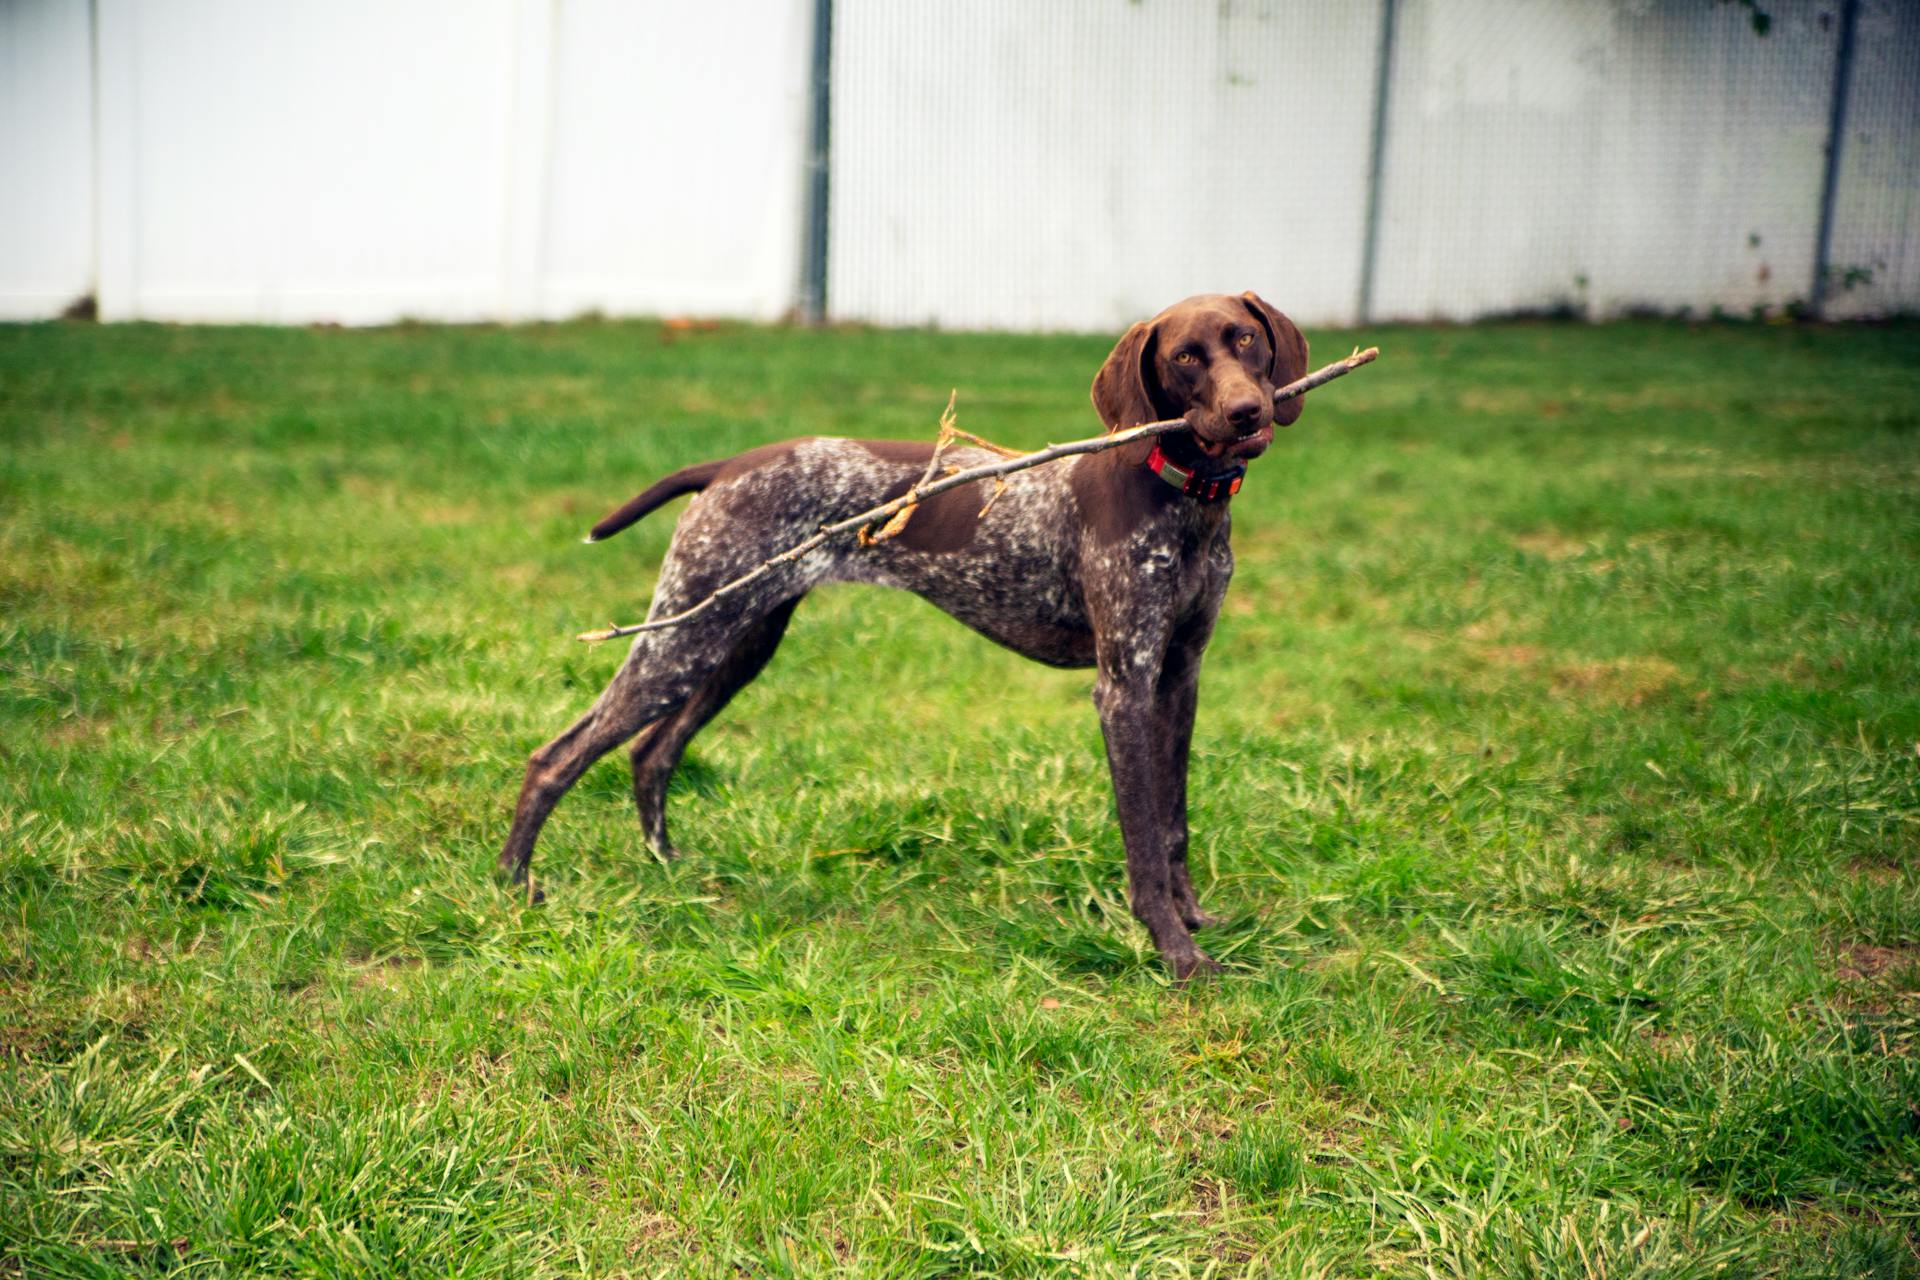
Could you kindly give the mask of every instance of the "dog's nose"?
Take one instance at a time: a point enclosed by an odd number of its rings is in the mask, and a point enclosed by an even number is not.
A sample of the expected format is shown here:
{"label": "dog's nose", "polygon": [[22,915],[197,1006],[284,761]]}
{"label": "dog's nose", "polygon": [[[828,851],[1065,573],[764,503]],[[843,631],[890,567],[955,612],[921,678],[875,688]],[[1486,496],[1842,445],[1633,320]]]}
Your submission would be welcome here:
{"label": "dog's nose", "polygon": [[1252,428],[1258,418],[1261,404],[1257,398],[1249,397],[1231,402],[1225,408],[1225,414],[1230,424],[1237,429],[1244,431]]}

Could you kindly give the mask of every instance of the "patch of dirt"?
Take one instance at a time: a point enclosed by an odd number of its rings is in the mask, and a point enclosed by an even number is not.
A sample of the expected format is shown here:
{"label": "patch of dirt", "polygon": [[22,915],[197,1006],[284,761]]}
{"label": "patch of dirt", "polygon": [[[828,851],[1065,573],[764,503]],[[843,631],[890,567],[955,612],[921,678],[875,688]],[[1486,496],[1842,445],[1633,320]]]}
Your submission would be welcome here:
{"label": "patch of dirt", "polygon": [[1545,657],[1545,651],[1536,646],[1517,644],[1510,645],[1484,646],[1479,652],[1481,657],[1491,665],[1526,668],[1537,667]]}
{"label": "patch of dirt", "polygon": [[1677,1054],[1689,1052],[1694,1044],[1694,1038],[1690,1033],[1678,1032],[1655,1026],[1649,1026],[1642,1033],[1648,1044],[1658,1052],[1665,1054]]}
{"label": "patch of dirt", "polygon": [[1896,862],[1863,856],[1850,862],[1847,869],[1849,873],[1876,885],[1891,885],[1901,880],[1905,873],[1905,865]]}
{"label": "patch of dirt", "polygon": [[131,960],[151,964],[169,964],[192,957],[209,941],[218,936],[209,930],[202,930],[182,944],[179,938],[159,938],[140,931],[130,934],[121,945],[122,954]]}
{"label": "patch of dirt", "polygon": [[1882,1057],[1909,1057],[1920,1047],[1920,945],[1883,946],[1852,942],[1838,947],[1833,956],[1834,973],[1841,985],[1825,1000],[1807,1002],[1794,1013],[1823,1022],[1839,1011],[1852,1037],[1874,1046]]}
{"label": "patch of dirt", "polygon": [[1551,678],[1554,687],[1561,692],[1602,698],[1627,706],[1637,706],[1669,692],[1680,680],[1679,668],[1663,658],[1634,657],[1599,661],[1559,664],[1552,669]]}
{"label": "patch of dirt", "polygon": [[1515,388],[1470,387],[1462,391],[1458,398],[1458,406],[1463,412],[1481,414],[1530,414],[1547,417],[1561,416],[1566,409],[1561,402],[1543,399],[1531,391]]}
{"label": "patch of dirt", "polygon": [[1519,535],[1513,539],[1514,545],[1519,549],[1554,562],[1565,560],[1587,553],[1594,545],[1588,540],[1575,538],[1555,530],[1543,529]]}
{"label": "patch of dirt", "polygon": [[683,1225],[669,1215],[659,1212],[643,1211],[628,1235],[628,1258],[636,1259],[648,1255],[665,1246],[681,1244],[689,1238],[689,1233]]}
{"label": "patch of dirt", "polygon": [[16,990],[10,985],[0,989],[0,1061],[12,1060],[21,1061],[40,1056],[55,1037],[56,1029],[51,1018],[40,1016],[29,1002],[25,986]]}
{"label": "patch of dirt", "polygon": [[107,736],[111,727],[111,721],[103,717],[72,715],[56,720],[43,731],[44,739],[48,744],[66,746],[85,746],[99,742]]}
{"label": "patch of dirt", "polygon": [[590,416],[617,412],[620,407],[606,396],[599,380],[577,375],[543,376],[534,382],[515,380],[503,384],[501,390],[513,410],[540,416],[567,415]]}
{"label": "patch of dirt", "polygon": [[412,507],[412,515],[416,522],[425,526],[460,526],[478,523],[483,511],[477,503],[430,503]]}
{"label": "patch of dirt", "polygon": [[1633,708],[1672,692],[1681,681],[1681,669],[1663,658],[1634,657],[1600,660],[1570,660],[1534,645],[1520,644],[1495,645],[1481,644],[1473,652],[1486,666],[1544,673],[1553,689],[1568,696],[1601,700]]}
{"label": "patch of dirt", "polygon": [[1192,1184],[1191,1193],[1195,1216],[1202,1225],[1210,1224],[1215,1219],[1221,1206],[1222,1199],[1219,1186],[1215,1181],[1208,1179],[1199,1179]]}
{"label": "patch of dirt", "polygon": [[[1614,413],[1636,413],[1647,410],[1679,411],[1697,413],[1717,413],[1719,405],[1709,396],[1699,392],[1670,386],[1648,385],[1632,389],[1604,392],[1593,398],[1600,407]],[[1688,446],[1684,450],[1660,443],[1648,446],[1647,453],[1656,454],[1682,452],[1699,455],[1712,454],[1713,450],[1704,446]]]}
{"label": "patch of dirt", "polygon": [[361,989],[376,988],[387,991],[398,990],[396,979],[399,975],[425,967],[425,959],[415,956],[394,956],[359,969],[354,976],[354,985]]}
{"label": "patch of dirt", "polygon": [[1830,655],[1822,661],[1816,661],[1803,652],[1796,651],[1788,661],[1774,664],[1767,668],[1768,673],[1775,678],[1790,683],[1816,688],[1831,688],[1835,686],[1835,677],[1844,677],[1847,669],[1845,659],[1836,655]]}
{"label": "patch of dirt", "polygon": [[1862,943],[1852,943],[1841,946],[1835,958],[1835,975],[1843,980],[1876,982],[1893,980],[1892,976],[1920,968],[1920,946],[1907,945],[1891,947]]}
{"label": "patch of dirt", "polygon": [[1503,612],[1496,611],[1481,618],[1461,629],[1460,636],[1464,639],[1480,644],[1492,641],[1505,634],[1512,626],[1512,619]]}
{"label": "patch of dirt", "polygon": [[1749,461],[1740,465],[1723,465],[1678,463],[1653,466],[1648,473],[1664,479],[1681,480],[1730,479],[1803,482],[1807,477],[1781,464],[1758,464]]}

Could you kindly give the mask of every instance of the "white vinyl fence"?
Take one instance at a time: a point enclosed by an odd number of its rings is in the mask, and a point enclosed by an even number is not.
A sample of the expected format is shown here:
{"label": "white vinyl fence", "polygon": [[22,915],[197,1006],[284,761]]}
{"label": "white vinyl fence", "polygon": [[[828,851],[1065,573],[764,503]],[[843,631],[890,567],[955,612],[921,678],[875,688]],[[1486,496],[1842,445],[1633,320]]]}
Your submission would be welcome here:
{"label": "white vinyl fence", "polygon": [[[1476,317],[1515,310],[1773,312],[1814,303],[1825,241],[1825,314],[1844,317],[1920,309],[1920,4],[1902,0],[1290,0],[831,0],[830,145],[824,208],[809,216],[810,91],[819,0],[751,0],[725,7],[617,0],[0,0],[0,318],[48,317],[90,294],[104,319],[370,322],[682,313],[774,319],[823,288],[830,318],[959,327],[1111,330],[1192,291],[1255,288],[1307,323]],[[824,274],[805,276],[824,215]]]}
{"label": "white vinyl fence", "polygon": [[0,0],[0,316],[45,316],[92,291],[103,318],[377,322],[408,316],[453,320],[682,311],[774,319],[790,307],[796,277],[811,0],[770,0],[736,7],[576,0],[94,0],[91,34],[88,0]]}

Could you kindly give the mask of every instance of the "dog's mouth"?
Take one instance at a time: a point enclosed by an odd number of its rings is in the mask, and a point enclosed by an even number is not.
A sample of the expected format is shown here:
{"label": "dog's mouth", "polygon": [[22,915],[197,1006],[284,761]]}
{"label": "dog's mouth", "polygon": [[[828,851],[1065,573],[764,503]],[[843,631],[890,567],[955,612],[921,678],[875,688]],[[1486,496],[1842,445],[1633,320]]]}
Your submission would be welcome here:
{"label": "dog's mouth", "polygon": [[1264,453],[1272,442],[1274,434],[1274,425],[1270,422],[1249,433],[1222,440],[1212,440],[1197,431],[1190,433],[1198,448],[1208,457],[1217,460],[1243,460],[1255,458]]}

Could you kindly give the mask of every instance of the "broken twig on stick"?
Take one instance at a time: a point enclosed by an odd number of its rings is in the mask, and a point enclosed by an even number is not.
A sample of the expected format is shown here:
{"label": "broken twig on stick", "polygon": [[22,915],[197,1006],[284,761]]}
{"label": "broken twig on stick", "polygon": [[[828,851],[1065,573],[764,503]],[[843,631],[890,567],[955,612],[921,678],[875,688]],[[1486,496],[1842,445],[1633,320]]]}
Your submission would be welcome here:
{"label": "broken twig on stick", "polygon": [[[904,527],[903,514],[931,496],[980,480],[1002,481],[1007,475],[1067,457],[1100,452],[1189,427],[1184,418],[1154,422],[1092,438],[1052,445],[1027,454],[1011,454],[1002,460],[956,471],[934,478],[946,446],[956,437],[965,437],[999,453],[1008,451],[960,431],[954,424],[954,398],[950,398],[933,455],[920,481],[899,497],[823,527],[808,539],[770,558],[679,613],[649,621],[582,632],[576,638],[590,643],[682,625],[789,563],[796,561],[837,535],[859,529],[863,544],[885,541]],[[1355,352],[1273,392],[1274,403],[1297,397],[1378,358],[1378,347]],[[872,524],[886,521],[878,532],[868,532]]]}

